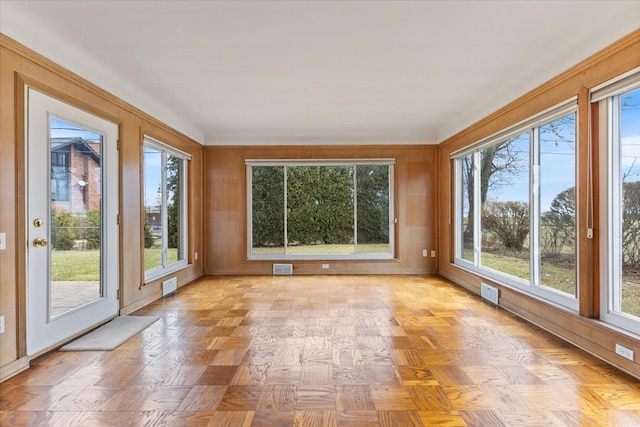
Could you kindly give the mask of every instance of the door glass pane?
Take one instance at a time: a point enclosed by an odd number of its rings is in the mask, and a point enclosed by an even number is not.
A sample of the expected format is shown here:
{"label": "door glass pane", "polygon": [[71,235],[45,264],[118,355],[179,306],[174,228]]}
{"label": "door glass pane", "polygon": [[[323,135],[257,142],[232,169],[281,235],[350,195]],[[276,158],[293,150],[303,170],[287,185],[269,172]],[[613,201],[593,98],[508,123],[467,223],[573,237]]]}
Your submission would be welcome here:
{"label": "door glass pane", "polygon": [[355,253],[354,228],[354,193],[353,166],[296,166],[287,168],[287,255],[342,255]]}
{"label": "door glass pane", "polygon": [[284,166],[253,166],[251,170],[252,216],[252,246],[251,250],[253,254],[276,254],[283,255],[285,251],[284,238]]}
{"label": "door glass pane", "polygon": [[540,127],[540,206],[541,210],[540,227],[540,284],[576,296],[576,248],[575,179],[575,114],[573,113]]}
{"label": "door glass pane", "polygon": [[143,155],[144,185],[144,213],[145,217],[144,232],[144,257],[145,271],[163,267],[162,250],[163,223],[162,218],[162,152],[151,147],[145,145]]}
{"label": "door glass pane", "polygon": [[480,178],[481,232],[481,265],[524,279],[529,280],[530,265],[529,250],[529,220],[530,216],[529,203],[529,149],[530,133],[524,133],[517,137],[481,150]]}
{"label": "door glass pane", "polygon": [[102,136],[79,126],[51,117],[50,122],[50,286],[50,317],[56,316],[100,298],[103,294],[101,283],[102,189],[102,164],[101,157],[103,140]]}
{"label": "door glass pane", "polygon": [[390,253],[389,234],[389,195],[389,173],[390,167],[386,165],[358,165],[356,178],[357,192],[357,253]]}
{"label": "door glass pane", "polygon": [[620,164],[622,199],[622,213],[621,259],[622,269],[621,285],[619,289],[619,294],[614,296],[614,300],[619,300],[622,313],[640,317],[640,107],[640,88],[620,96],[620,127],[621,155]]}

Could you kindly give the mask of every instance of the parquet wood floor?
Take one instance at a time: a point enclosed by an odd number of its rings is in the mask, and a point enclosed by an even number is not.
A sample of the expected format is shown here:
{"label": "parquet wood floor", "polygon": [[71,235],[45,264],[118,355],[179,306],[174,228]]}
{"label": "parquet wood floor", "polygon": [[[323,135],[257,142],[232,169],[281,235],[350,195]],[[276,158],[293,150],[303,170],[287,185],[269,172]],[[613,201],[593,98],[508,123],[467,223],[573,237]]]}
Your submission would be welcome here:
{"label": "parquet wood floor", "polygon": [[112,352],[54,352],[38,360],[29,369],[0,385],[0,426],[302,426],[306,427],[361,426],[640,426],[640,381],[461,289],[438,277],[396,276],[295,276],[291,277],[238,277],[204,278],[134,314],[158,314],[162,319]]}

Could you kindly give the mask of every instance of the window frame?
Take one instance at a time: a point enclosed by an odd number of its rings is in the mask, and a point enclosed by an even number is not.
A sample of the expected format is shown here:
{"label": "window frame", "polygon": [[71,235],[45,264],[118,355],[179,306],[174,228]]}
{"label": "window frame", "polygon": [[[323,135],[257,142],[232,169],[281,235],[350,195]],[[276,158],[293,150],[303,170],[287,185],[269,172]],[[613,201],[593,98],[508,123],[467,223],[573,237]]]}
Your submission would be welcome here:
{"label": "window frame", "polygon": [[[570,114],[574,114],[575,122],[576,154],[573,162],[577,162],[578,133],[578,112],[577,97],[573,97],[565,101],[462,149],[452,152],[450,157],[454,162],[454,210],[455,214],[454,229],[454,265],[474,273],[483,278],[523,291],[528,294],[550,301],[574,312],[579,311],[579,289],[578,248],[576,243],[575,296],[543,285],[540,276],[541,269],[540,230],[542,215],[540,204],[540,149],[539,132],[541,127]],[[494,146],[525,133],[529,133],[529,198],[529,278],[525,279],[482,265],[481,235],[482,231],[480,196],[480,158],[483,149]],[[462,200],[463,194],[463,173],[462,160],[471,154],[472,158],[474,187],[473,185],[473,262],[463,258],[463,216]],[[574,183],[578,185],[577,166],[574,170]]]}
{"label": "window frame", "polygon": [[595,249],[600,252],[600,285],[598,290],[600,295],[599,318],[606,323],[632,332],[640,330],[640,318],[621,311],[621,298],[618,302],[614,294],[621,293],[622,261],[621,247],[615,244],[622,234],[622,183],[619,178],[621,171],[621,113],[620,97],[626,93],[640,89],[640,68],[636,68],[591,90],[591,105],[597,105],[597,128],[598,154],[600,160],[600,173],[601,179],[599,183],[600,195],[600,215],[598,224],[600,228],[600,247]]}
{"label": "window frame", "polygon": [[[56,188],[51,195],[52,201],[63,203],[68,203],[71,199],[71,178],[69,174],[71,151],[71,146],[67,145],[64,150],[52,151],[51,154],[51,173],[52,181],[56,182],[55,186]],[[54,178],[54,168],[57,167],[64,168],[65,174],[64,178]],[[64,163],[58,162],[54,162],[54,154],[57,160],[61,157],[64,159]],[[60,191],[62,187],[64,187],[64,191]],[[63,185],[59,185],[60,182]],[[64,197],[60,197],[61,194]]]}
{"label": "window frame", "polygon": [[[145,210],[144,189],[145,185],[144,166],[144,147],[149,147],[161,153],[161,176],[160,181],[162,197],[161,216],[162,229],[161,244],[161,266],[145,271],[144,244],[143,249],[142,265],[144,274],[144,282],[146,283],[186,267],[189,263],[188,256],[188,171],[188,164],[191,159],[190,155],[147,135],[144,135],[142,146],[142,234],[142,242],[144,242]],[[180,218],[179,229],[180,242],[177,248],[183,248],[182,260],[180,257],[180,251],[178,251],[178,261],[168,263],[168,229],[167,176],[167,156],[173,156],[179,159],[183,166],[179,168],[179,210],[178,217]]]}
{"label": "window frame", "polygon": [[[247,190],[247,220],[246,259],[251,261],[258,260],[288,261],[301,260],[395,260],[395,225],[397,221],[395,214],[395,193],[394,189],[396,160],[392,158],[377,158],[375,159],[280,159],[276,160],[250,159],[245,159]],[[287,188],[286,172],[288,167],[343,166],[351,166],[356,170],[359,165],[388,165],[389,177],[388,183],[389,197],[389,238],[388,251],[377,253],[357,253],[357,197],[354,197],[354,243],[355,253],[334,255],[326,254],[315,255],[299,254],[286,254],[287,242],[287,212],[286,208]],[[283,232],[285,254],[263,254],[253,253],[253,219],[252,168],[256,166],[268,166],[283,167],[284,178],[284,234]],[[354,173],[354,194],[357,194],[357,173]]]}

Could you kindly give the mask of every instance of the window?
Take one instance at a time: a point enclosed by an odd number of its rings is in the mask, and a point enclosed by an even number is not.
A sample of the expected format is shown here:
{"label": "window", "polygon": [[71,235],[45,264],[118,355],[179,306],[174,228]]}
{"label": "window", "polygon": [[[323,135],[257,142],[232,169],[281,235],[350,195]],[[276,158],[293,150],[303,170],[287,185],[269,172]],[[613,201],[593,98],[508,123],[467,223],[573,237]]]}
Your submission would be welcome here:
{"label": "window", "polygon": [[456,190],[455,263],[485,276],[577,310],[575,218],[576,104],[573,100],[453,155],[456,167]]}
{"label": "window", "polygon": [[186,174],[188,155],[145,136],[143,154],[144,194],[144,258],[145,280],[150,280],[187,265],[187,237]]}
{"label": "window", "polygon": [[68,144],[66,144],[57,149],[53,149],[51,153],[51,201],[69,202],[70,198],[70,176],[69,172],[70,164],[70,149]]}
{"label": "window", "polygon": [[248,183],[249,259],[306,258],[393,258],[393,209],[392,198],[393,160],[333,161],[280,161],[276,162],[247,160]]}
{"label": "window", "polygon": [[602,206],[606,207],[601,218],[600,229],[602,234],[601,261],[601,304],[600,315],[602,320],[620,327],[636,332],[640,331],[640,72],[612,84],[606,85],[592,94],[592,101],[597,102],[600,128],[599,133],[600,156],[604,159],[604,169],[601,175],[607,177],[601,181]]}

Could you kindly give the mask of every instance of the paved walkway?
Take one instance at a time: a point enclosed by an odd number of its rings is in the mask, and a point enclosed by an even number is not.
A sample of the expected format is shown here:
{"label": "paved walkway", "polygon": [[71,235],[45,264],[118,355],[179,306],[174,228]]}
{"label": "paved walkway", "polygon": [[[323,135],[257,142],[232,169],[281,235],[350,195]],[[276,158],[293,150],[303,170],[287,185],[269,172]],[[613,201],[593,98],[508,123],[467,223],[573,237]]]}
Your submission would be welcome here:
{"label": "paved walkway", "polygon": [[100,287],[98,281],[52,281],[51,292],[52,316],[60,314],[84,304],[88,303],[100,297]]}

